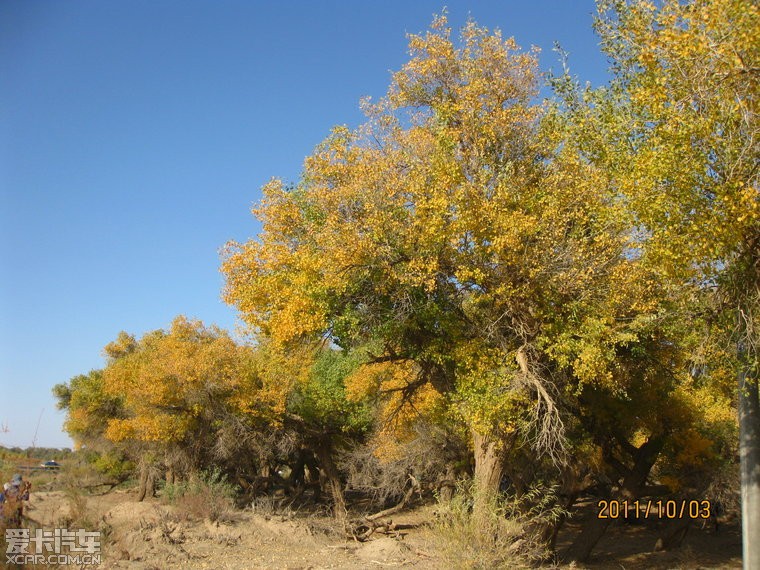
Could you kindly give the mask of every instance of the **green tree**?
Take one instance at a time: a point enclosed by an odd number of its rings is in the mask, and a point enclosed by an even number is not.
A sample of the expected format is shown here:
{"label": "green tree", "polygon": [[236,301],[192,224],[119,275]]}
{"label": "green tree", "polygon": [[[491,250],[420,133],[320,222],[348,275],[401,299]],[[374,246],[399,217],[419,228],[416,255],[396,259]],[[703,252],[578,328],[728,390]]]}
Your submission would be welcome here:
{"label": "green tree", "polygon": [[123,398],[118,395],[109,394],[105,388],[103,370],[94,370],[86,374],[74,376],[69,382],[55,385],[52,392],[57,401],[57,407],[67,413],[64,429],[74,441],[76,450],[84,450],[87,456],[99,471],[119,482],[130,475],[134,465],[129,459],[127,454],[105,436],[109,422],[124,417],[126,413]]}
{"label": "green tree", "polygon": [[[287,406],[288,414],[287,419],[303,439],[307,449],[314,452],[322,469],[333,500],[334,514],[338,519],[344,517],[346,510],[342,484],[334,454],[347,444],[360,441],[372,425],[372,412],[366,401],[352,401],[346,397],[345,379],[361,365],[364,358],[360,351],[349,354],[324,347],[319,353],[312,364],[304,382],[297,384],[289,394]],[[303,461],[298,461],[297,468],[302,470]],[[295,477],[303,476],[299,471]]]}

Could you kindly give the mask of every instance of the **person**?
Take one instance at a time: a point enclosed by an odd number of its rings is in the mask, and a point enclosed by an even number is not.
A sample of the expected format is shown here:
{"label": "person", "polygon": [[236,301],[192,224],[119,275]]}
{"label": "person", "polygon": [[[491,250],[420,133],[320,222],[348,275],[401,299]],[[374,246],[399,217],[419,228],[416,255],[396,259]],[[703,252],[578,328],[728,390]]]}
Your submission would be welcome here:
{"label": "person", "polygon": [[31,482],[25,482],[20,474],[15,474],[12,478],[10,482],[4,484],[3,492],[0,496],[0,504],[2,507],[2,514],[8,527],[19,527],[23,513],[24,501],[28,501],[30,496]]}

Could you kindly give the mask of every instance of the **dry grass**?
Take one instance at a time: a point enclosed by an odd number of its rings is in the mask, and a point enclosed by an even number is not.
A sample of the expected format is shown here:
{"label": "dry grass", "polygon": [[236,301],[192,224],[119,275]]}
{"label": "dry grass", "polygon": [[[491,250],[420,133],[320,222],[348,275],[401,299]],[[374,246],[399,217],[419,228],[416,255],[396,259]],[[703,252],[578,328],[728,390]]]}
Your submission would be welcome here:
{"label": "dry grass", "polygon": [[61,528],[77,528],[94,529],[94,524],[92,518],[87,506],[87,501],[81,489],[71,486],[65,489],[65,496],[68,506],[68,510],[67,514],[56,522],[56,527]]}
{"label": "dry grass", "polygon": [[534,489],[519,499],[499,497],[490,502],[484,512],[473,515],[472,508],[475,491],[470,483],[460,483],[458,491],[451,501],[439,504],[436,520],[432,526],[433,541],[447,567],[455,569],[497,569],[530,568],[547,559],[548,551],[537,537],[537,530],[559,517],[561,511],[553,505],[551,489]]}
{"label": "dry grass", "polygon": [[231,521],[233,517],[233,507],[234,487],[226,481],[219,471],[212,471],[192,474],[186,481],[165,486],[163,490],[163,498],[169,503],[175,506],[179,514],[196,519],[207,519],[213,522]]}

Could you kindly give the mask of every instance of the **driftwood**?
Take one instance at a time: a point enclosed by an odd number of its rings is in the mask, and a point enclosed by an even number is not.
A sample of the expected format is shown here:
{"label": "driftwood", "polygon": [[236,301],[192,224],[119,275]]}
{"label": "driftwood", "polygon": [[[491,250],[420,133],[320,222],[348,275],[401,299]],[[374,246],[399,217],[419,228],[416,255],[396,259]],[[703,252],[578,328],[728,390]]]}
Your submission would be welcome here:
{"label": "driftwood", "polygon": [[406,492],[400,502],[391,507],[365,517],[351,526],[350,534],[353,539],[360,542],[366,542],[374,533],[395,534],[397,529],[392,520],[383,521],[381,520],[394,514],[402,510],[411,499],[414,493],[420,491],[420,486],[418,482],[414,477],[410,476],[412,485]]}
{"label": "driftwood", "polygon": [[366,542],[373,534],[378,533],[392,535],[396,536],[396,525],[390,520],[385,523],[379,524],[371,522],[364,524],[360,524],[352,529],[352,538],[359,542]]}

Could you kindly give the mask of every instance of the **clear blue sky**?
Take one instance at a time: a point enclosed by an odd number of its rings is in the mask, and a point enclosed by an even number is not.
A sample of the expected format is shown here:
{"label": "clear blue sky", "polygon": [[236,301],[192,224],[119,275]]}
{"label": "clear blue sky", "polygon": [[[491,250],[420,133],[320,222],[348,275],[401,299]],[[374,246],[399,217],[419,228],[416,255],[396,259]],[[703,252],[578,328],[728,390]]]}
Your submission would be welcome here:
{"label": "clear blue sky", "polygon": [[[296,181],[304,158],[335,124],[360,124],[359,98],[384,95],[391,73],[407,61],[406,33],[423,32],[445,3],[423,1],[206,1],[184,0],[75,1],[1,0],[0,9],[0,422],[10,430],[0,434],[0,445],[30,447],[40,417],[37,446],[70,446],[50,391],[53,385],[103,365],[101,350],[122,329],[137,335],[166,326],[180,313],[233,330],[237,315],[220,301],[219,248],[229,239],[246,240],[259,232],[249,208],[260,198],[260,186],[273,176]],[[542,47],[542,68],[559,67],[551,45],[558,40],[570,54],[572,71],[595,85],[606,81],[606,64],[591,28],[593,0],[446,1],[451,25],[458,29],[470,14],[480,25],[499,29],[525,47]]]}

